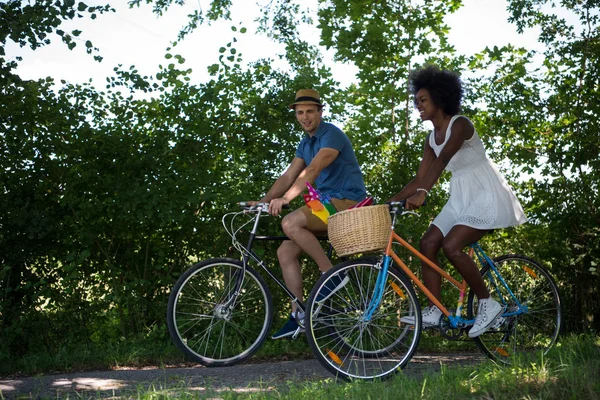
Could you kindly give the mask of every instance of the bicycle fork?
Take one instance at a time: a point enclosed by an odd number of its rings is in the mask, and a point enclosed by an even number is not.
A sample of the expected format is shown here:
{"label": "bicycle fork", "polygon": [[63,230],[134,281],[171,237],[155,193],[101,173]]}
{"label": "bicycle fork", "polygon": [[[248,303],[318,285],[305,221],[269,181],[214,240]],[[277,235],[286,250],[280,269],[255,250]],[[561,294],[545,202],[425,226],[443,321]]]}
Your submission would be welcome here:
{"label": "bicycle fork", "polygon": [[384,255],[382,262],[378,263],[381,267],[379,270],[375,285],[373,296],[370,301],[364,313],[362,318],[364,323],[370,321],[373,315],[378,308],[381,302],[383,296],[387,273],[392,260],[390,256]]}

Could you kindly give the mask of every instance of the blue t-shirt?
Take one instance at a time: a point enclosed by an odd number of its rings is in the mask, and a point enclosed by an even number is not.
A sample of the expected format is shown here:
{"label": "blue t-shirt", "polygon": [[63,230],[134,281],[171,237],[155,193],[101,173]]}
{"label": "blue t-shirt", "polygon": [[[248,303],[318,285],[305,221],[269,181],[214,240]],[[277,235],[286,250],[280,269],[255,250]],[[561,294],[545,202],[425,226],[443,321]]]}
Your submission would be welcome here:
{"label": "blue t-shirt", "polygon": [[320,192],[334,198],[343,199],[347,199],[359,202],[366,198],[366,192],[363,177],[350,141],[348,137],[338,128],[332,124],[321,121],[316,133],[311,137],[307,134],[300,143],[296,151],[296,157],[303,159],[307,167],[311,163],[314,157],[321,148],[330,148],[340,151],[335,160],[328,166],[322,170],[316,180],[315,185]]}

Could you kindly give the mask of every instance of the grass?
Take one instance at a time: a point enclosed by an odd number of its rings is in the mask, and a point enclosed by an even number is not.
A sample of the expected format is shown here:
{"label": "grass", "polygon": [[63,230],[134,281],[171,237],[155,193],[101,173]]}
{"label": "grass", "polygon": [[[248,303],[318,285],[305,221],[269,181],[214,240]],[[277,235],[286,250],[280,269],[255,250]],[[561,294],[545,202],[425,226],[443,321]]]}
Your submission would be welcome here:
{"label": "grass", "polygon": [[257,384],[253,392],[249,387],[246,393],[232,390],[222,391],[207,389],[203,392],[193,392],[184,387],[173,390],[164,390],[154,387],[139,391],[134,397],[141,399],[222,399],[228,400],[265,399],[317,400],[322,399],[375,399],[379,400],[396,399],[420,399],[461,400],[465,398],[484,399],[600,399],[600,336],[589,336],[582,336],[565,338],[545,356],[541,355],[528,359],[519,359],[510,366],[501,366],[489,361],[471,367],[449,368],[442,367],[441,372],[428,374],[420,378],[411,378],[401,373],[392,379],[382,382],[355,382],[351,383],[336,381],[332,378],[317,382],[292,383],[286,388],[269,388]]}
{"label": "grass", "polygon": [[[102,343],[77,343],[67,342],[55,347],[47,348],[41,346],[34,351],[15,357],[0,358],[0,376],[30,376],[38,374],[92,370],[105,370],[123,367],[164,366],[180,365],[188,363],[181,352],[175,347],[171,340],[166,333],[152,336],[142,336],[137,339],[124,340]],[[250,358],[249,362],[279,361],[305,359],[314,357],[304,336],[295,341],[283,340],[266,340],[257,353]],[[472,340],[454,341],[443,339],[438,332],[430,331],[423,334],[419,346],[419,351],[428,352],[478,351]]]}
{"label": "grass", "polygon": [[[244,400],[262,399],[269,400],[289,399],[294,400],[345,399],[424,399],[457,400],[466,398],[483,399],[600,399],[600,336],[586,335],[565,337],[546,355],[539,354],[528,359],[524,358],[517,360],[510,366],[501,366],[488,361],[465,367],[442,367],[440,372],[430,372],[417,378],[401,373],[391,379],[383,382],[346,382],[328,378],[320,381],[294,382],[279,385],[263,382],[256,382],[245,388],[229,389],[212,388],[209,384],[203,388],[193,387],[182,377],[178,383],[176,377],[170,377],[167,389],[167,382],[156,382],[143,386],[126,396],[108,396],[112,398],[143,399],[206,399]],[[99,394],[79,394],[61,397],[66,399],[101,398]]]}

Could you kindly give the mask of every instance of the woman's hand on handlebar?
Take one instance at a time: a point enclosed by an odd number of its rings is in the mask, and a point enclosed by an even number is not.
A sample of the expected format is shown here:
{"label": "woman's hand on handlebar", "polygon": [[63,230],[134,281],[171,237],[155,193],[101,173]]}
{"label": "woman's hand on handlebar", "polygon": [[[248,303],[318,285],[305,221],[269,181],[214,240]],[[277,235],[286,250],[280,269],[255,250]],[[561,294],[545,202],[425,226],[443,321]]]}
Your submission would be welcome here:
{"label": "woman's hand on handlebar", "polygon": [[406,200],[405,209],[410,210],[416,209],[423,205],[425,201],[427,194],[423,191],[418,191],[412,196],[407,198]]}

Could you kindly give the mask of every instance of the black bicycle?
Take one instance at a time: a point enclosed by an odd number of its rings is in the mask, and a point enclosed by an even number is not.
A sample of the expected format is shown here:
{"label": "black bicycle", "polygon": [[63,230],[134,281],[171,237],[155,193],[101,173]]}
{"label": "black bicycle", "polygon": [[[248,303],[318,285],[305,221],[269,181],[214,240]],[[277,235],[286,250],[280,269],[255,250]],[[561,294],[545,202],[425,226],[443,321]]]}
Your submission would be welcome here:
{"label": "black bicycle", "polygon": [[[261,217],[268,216],[268,204],[262,203],[255,206],[243,206],[242,210],[225,214],[222,219],[223,226],[232,239],[232,245],[241,255],[239,260],[228,258],[214,258],[199,262],[188,269],[178,280],[174,286],[170,295],[167,314],[167,323],[170,334],[177,347],[193,360],[210,367],[229,366],[242,362],[254,354],[266,339],[271,328],[273,316],[273,306],[271,292],[261,275],[248,264],[252,260],[267,273],[297,306],[303,312],[305,307],[273,273],[252,248],[255,241],[268,240],[287,240],[287,236],[261,236],[257,234]],[[245,247],[236,237],[248,226],[252,226],[247,243]],[[298,319],[298,324],[304,330],[304,319]],[[294,340],[301,332],[299,328],[293,336]],[[326,241],[327,237],[317,237]],[[332,256],[330,246],[328,256]]]}

